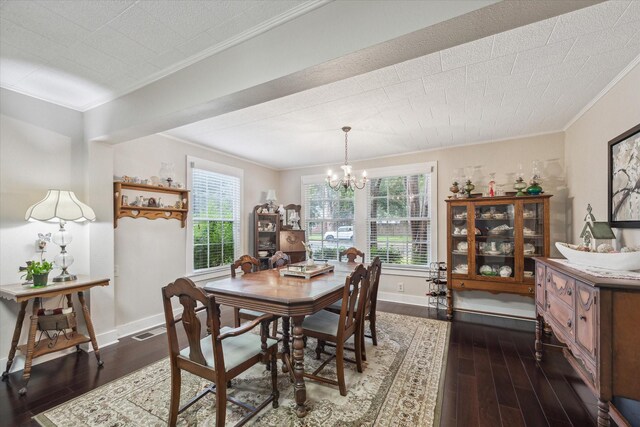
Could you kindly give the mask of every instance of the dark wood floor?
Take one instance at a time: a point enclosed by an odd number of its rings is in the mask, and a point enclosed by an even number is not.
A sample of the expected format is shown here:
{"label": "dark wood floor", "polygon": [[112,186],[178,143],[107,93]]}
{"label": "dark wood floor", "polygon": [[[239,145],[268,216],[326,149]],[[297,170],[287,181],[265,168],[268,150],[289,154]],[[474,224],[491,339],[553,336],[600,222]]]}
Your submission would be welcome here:
{"label": "dark wood floor", "polygon": [[[533,331],[520,328],[515,322],[501,319],[493,320],[492,324],[480,324],[486,317],[464,321],[462,315],[452,323],[444,388],[441,427],[503,426],[507,427],[522,426],[595,426],[596,401],[594,396],[580,380],[559,351],[546,351],[544,361],[537,366],[533,357]],[[105,365],[103,369],[97,369],[94,356],[86,353],[74,354],[38,365],[34,368],[27,395],[21,398],[17,392],[21,385],[21,372],[11,374],[6,382],[0,383],[0,426],[38,425],[31,420],[32,416],[145,366],[167,356],[166,335],[161,335],[141,342],[128,338],[121,339],[119,343],[105,348],[101,351]],[[381,302],[379,310],[423,317],[438,317],[434,310],[428,311],[421,307]],[[230,313],[225,311],[222,320],[225,325],[230,323]]]}

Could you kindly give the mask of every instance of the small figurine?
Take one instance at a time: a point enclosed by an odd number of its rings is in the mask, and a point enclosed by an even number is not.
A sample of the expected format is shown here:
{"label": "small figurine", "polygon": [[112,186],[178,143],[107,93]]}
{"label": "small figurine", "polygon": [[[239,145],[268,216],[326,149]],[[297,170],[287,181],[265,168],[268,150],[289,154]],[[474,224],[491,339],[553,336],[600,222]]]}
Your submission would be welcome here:
{"label": "small figurine", "polygon": [[310,245],[306,243],[303,241],[301,241],[301,242],[305,249],[307,258],[307,265],[314,265],[313,255],[313,251]]}
{"label": "small figurine", "polygon": [[155,199],[156,198],[151,197],[148,199],[147,206],[150,207],[157,207],[157,203]]}
{"label": "small figurine", "polygon": [[494,197],[495,195],[495,173],[490,173],[489,190],[489,197]]}

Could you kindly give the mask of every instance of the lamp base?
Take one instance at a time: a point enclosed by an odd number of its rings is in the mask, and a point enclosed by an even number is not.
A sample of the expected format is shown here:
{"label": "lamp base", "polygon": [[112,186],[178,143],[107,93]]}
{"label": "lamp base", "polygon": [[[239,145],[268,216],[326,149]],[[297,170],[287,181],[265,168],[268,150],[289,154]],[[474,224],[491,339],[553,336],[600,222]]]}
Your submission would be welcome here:
{"label": "lamp base", "polygon": [[65,271],[64,271],[59,275],[57,276],[52,279],[53,282],[61,282],[72,281],[77,280],[77,276],[69,273]]}

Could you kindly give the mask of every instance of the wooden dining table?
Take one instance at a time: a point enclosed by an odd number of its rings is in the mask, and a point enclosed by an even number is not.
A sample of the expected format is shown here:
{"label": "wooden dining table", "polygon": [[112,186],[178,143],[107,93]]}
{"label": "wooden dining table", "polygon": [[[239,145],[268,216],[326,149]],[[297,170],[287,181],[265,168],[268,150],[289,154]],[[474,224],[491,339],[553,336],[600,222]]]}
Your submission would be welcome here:
{"label": "wooden dining table", "polygon": [[[308,279],[281,275],[279,269],[266,270],[222,279],[206,283],[203,290],[214,295],[216,299],[216,303],[268,313],[283,317],[283,331],[282,350],[283,370],[292,376],[296,406],[296,413],[299,418],[307,415],[306,400],[306,389],[304,379],[304,357],[303,322],[305,317],[321,310],[339,300],[342,296],[346,278],[360,263],[340,262],[342,263],[332,263],[335,271],[318,275]],[[290,320],[292,325],[293,351],[289,348],[289,336]]]}

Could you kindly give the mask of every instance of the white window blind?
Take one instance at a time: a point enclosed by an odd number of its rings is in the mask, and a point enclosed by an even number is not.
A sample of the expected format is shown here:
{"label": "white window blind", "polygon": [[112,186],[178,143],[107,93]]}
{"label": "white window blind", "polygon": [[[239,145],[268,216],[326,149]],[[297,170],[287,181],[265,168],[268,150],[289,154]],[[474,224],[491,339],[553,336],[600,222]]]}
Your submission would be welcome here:
{"label": "white window blind", "polygon": [[426,173],[387,176],[371,178],[366,187],[367,207],[367,247],[366,256],[370,260],[379,255],[383,263],[422,266],[428,265],[430,261],[432,236],[431,225],[431,173]]}
{"label": "white window blind", "polygon": [[353,245],[354,235],[354,207],[355,201],[353,193],[346,193],[337,192],[329,188],[324,181],[318,183],[303,183],[304,222],[308,240],[312,247],[314,259],[337,259],[339,252]]}
{"label": "white window blind", "polygon": [[239,255],[240,245],[241,180],[239,177],[192,167],[191,196],[192,200],[193,254],[193,271],[200,271],[229,264]]}

